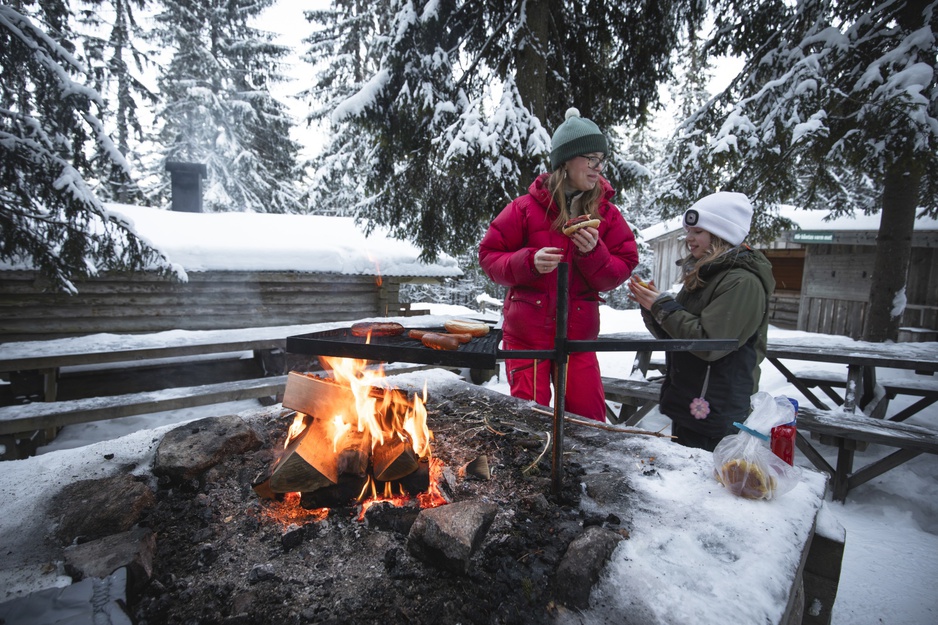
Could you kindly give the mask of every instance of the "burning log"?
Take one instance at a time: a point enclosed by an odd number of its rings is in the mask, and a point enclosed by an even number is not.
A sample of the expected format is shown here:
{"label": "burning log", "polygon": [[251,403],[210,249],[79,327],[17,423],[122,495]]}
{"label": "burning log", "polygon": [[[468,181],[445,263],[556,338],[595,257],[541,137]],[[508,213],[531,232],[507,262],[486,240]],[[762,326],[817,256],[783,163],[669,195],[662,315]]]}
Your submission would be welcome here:
{"label": "burning log", "polygon": [[375,447],[372,455],[373,473],[376,481],[395,481],[403,478],[417,470],[418,466],[418,458],[413,450],[412,443],[409,438],[403,439],[394,437],[394,440],[388,441],[381,445]]}
{"label": "burning log", "polygon": [[[407,409],[413,409],[415,402],[409,402],[406,395],[399,391],[372,386],[368,382],[355,379],[355,388],[341,384],[347,372],[337,372],[336,381],[307,374],[290,372],[282,403],[283,407],[297,411],[297,417],[283,454],[266,475],[255,481],[254,489],[260,497],[273,498],[280,493],[299,492],[304,494],[304,508],[309,498],[305,495],[322,490],[332,491],[314,499],[336,500],[346,498],[350,488],[364,489],[370,478],[376,485],[398,482],[417,472],[415,484],[428,484],[427,470],[419,471],[422,459],[412,435],[416,430],[407,421]],[[418,432],[421,441],[428,438]]]}
{"label": "burning log", "polygon": [[[289,372],[282,402],[283,407],[301,412],[308,415],[329,416],[339,415],[347,417],[346,421],[351,423],[357,421],[355,414],[356,399],[350,387],[340,385],[333,381],[308,374],[293,372]],[[383,389],[373,389],[378,393],[383,394]]]}

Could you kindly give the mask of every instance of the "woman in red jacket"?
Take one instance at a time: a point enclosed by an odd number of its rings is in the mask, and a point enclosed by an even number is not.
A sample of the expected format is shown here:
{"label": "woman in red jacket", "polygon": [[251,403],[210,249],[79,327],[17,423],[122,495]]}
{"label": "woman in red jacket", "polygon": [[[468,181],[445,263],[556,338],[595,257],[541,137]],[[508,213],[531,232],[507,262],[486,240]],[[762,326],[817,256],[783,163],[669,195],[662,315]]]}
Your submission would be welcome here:
{"label": "woman in red jacket", "polygon": [[[611,200],[615,192],[601,174],[608,151],[608,142],[594,122],[581,117],[575,108],[571,108],[551,139],[551,171],[536,178],[525,195],[510,202],[492,222],[479,247],[480,266],[493,281],[509,288],[504,305],[503,349],[552,349],[554,345],[557,302],[557,266],[561,261],[569,264],[569,300],[567,337],[572,340],[590,340],[598,337],[600,292],[615,289],[627,279],[639,261],[633,233]],[[596,420],[605,421],[606,405],[596,353],[571,353],[568,361],[565,406],[570,412]],[[550,405],[553,360],[506,359],[506,369],[512,396]],[[561,232],[567,220],[581,215],[600,220],[598,227],[584,227],[568,237]]]}

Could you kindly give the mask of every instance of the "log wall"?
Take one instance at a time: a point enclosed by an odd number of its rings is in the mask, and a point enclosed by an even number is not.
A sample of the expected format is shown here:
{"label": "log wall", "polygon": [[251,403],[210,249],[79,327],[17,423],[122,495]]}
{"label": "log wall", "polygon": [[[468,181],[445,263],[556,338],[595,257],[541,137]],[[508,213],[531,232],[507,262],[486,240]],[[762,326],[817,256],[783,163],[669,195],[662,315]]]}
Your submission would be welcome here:
{"label": "log wall", "polygon": [[188,283],[171,282],[145,273],[130,275],[113,274],[78,283],[78,295],[43,292],[33,271],[0,271],[0,342],[20,340],[40,340],[97,333],[143,333],[174,329],[207,330],[301,324],[355,319],[376,316],[398,316],[407,313],[399,298],[401,278],[298,272],[189,272]]}
{"label": "log wall", "polygon": [[[856,339],[861,339],[867,308],[874,261],[875,247],[868,245],[815,245],[807,246],[801,304],[797,326],[799,330],[847,336]],[[938,329],[938,249],[931,247],[913,247],[906,289],[907,304],[900,323],[901,327]]]}
{"label": "log wall", "polygon": [[800,295],[798,292],[786,291],[777,291],[770,296],[769,311],[769,323],[774,326],[785,329],[796,329],[797,327],[800,305]]}

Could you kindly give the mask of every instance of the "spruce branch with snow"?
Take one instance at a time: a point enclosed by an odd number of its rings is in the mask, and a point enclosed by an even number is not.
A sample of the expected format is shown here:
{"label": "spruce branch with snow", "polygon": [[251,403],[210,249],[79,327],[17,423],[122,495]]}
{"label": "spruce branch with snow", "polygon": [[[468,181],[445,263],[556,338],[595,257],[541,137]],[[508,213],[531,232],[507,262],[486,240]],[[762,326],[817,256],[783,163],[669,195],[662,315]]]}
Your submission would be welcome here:
{"label": "spruce branch with snow", "polygon": [[[684,28],[701,20],[701,6],[695,1],[676,1],[664,6],[631,0],[607,3],[600,12],[580,2],[534,0],[500,3],[460,0],[422,3],[396,0],[365,6],[355,0],[335,0],[331,10],[306,14],[316,27],[306,58],[316,65],[307,94],[313,104],[310,121],[325,121],[331,130],[328,143],[317,161],[312,195],[331,212],[355,216],[367,224],[390,226],[396,235],[418,243],[429,261],[442,251],[456,256],[475,246],[492,217],[547,167],[551,133],[571,105],[606,130],[618,124],[643,123],[658,102],[658,84],[671,75],[671,54]],[[625,188],[647,172],[613,147],[612,166],[605,171],[615,185]]]}
{"label": "spruce branch with snow", "polygon": [[[102,121],[124,159],[133,166],[135,173],[144,171],[143,148],[150,135],[145,119],[147,109],[158,101],[158,95],[146,86],[143,76],[155,66],[155,61],[144,47],[146,32],[137,19],[137,13],[143,13],[149,0],[82,0],[78,2],[77,28],[84,61],[94,79],[93,86],[101,94],[104,104],[101,113]],[[146,196],[136,180],[128,176],[125,167],[113,165],[111,159],[97,155],[92,161],[96,171],[95,193],[102,199],[121,203],[142,202]]]}
{"label": "spruce branch with snow", "polygon": [[830,2],[814,0],[792,4],[769,0],[755,3],[724,0],[714,6],[718,19],[708,49],[745,55],[747,65],[726,90],[706,103],[682,124],[674,136],[667,161],[668,177],[658,199],[676,213],[704,194],[723,188],[747,193],[761,209],[761,226],[770,225],[773,205],[788,203],[838,214],[882,211],[865,339],[872,340],[896,339],[899,317],[892,302],[904,286],[911,254],[910,243],[916,211],[938,214],[938,88],[936,84],[936,32],[938,28],[938,2],[899,0]]}
{"label": "spruce branch with snow", "polygon": [[35,268],[58,290],[76,292],[75,281],[105,270],[133,270],[152,266],[166,275],[174,271],[165,257],[139,238],[128,223],[108,213],[84,179],[94,171],[87,155],[96,152],[129,175],[127,163],[109,138],[96,112],[103,106],[99,93],[78,81],[88,78],[86,70],[71,53],[68,10],[59,3],[42,3],[27,15],[9,6],[0,6],[0,66],[4,67],[0,111],[0,259],[14,267]]}

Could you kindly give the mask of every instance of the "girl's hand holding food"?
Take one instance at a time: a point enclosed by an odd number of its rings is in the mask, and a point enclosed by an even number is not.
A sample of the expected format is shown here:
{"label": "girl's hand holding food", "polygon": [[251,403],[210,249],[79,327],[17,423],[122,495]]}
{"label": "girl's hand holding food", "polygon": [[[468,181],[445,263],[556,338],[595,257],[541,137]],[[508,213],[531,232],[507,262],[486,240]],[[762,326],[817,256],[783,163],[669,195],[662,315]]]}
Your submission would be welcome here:
{"label": "girl's hand holding food", "polygon": [[629,297],[645,309],[650,310],[652,305],[660,294],[655,285],[653,280],[647,282],[643,280],[638,276],[633,274],[627,284],[630,292]]}

